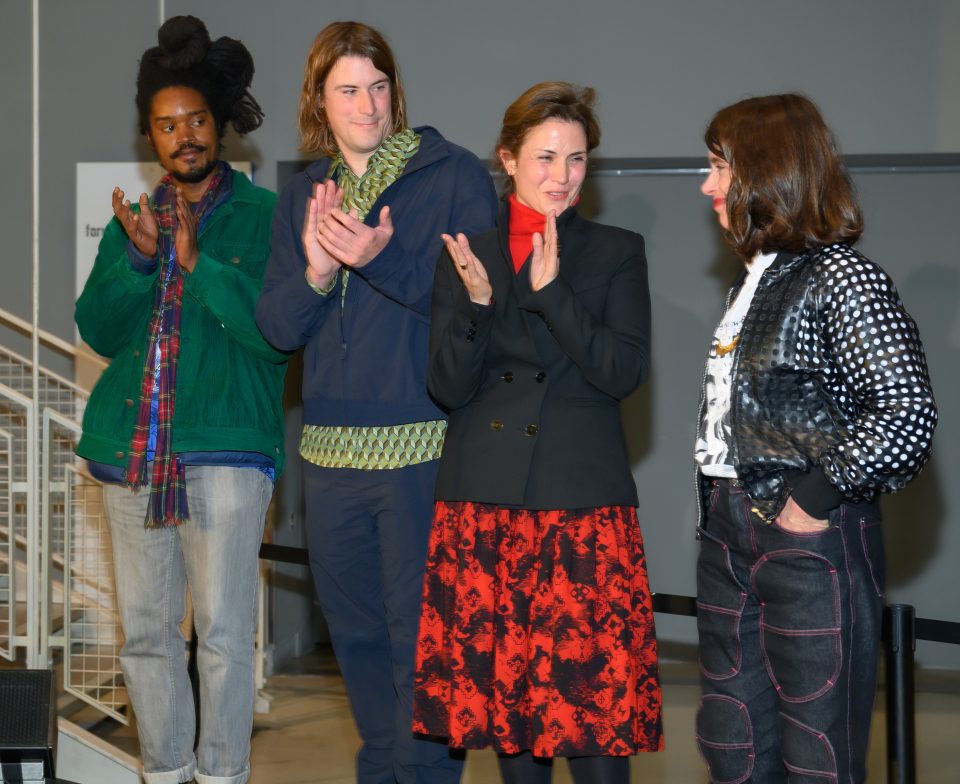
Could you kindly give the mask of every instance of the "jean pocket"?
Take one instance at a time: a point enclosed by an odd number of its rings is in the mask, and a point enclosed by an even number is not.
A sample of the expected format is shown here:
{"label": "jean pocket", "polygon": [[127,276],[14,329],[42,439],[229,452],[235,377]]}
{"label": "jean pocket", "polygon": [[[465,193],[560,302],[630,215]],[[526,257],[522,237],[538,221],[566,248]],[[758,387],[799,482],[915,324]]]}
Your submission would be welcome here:
{"label": "jean pocket", "polygon": [[740,701],[724,695],[704,695],[697,715],[696,724],[696,739],[699,750],[709,769],[710,780],[716,784],[739,784],[748,780],[753,772],[754,756],[752,723],[746,706]]}
{"label": "jean pocket", "polygon": [[785,549],[764,555],[755,569],[753,580],[761,606],[760,628],[762,653],[770,677],[782,699],[788,702],[806,702],[817,698],[833,688],[841,669],[840,606],[840,589],[836,570],[830,560],[814,552],[797,549]]}
{"label": "jean pocket", "polygon": [[781,744],[784,764],[789,773],[789,781],[798,784],[825,784],[838,781],[836,757],[834,750],[824,732],[810,727],[782,713],[780,719]]}
{"label": "jean pocket", "polygon": [[699,660],[701,672],[709,679],[718,680],[731,678],[740,671],[742,660],[742,650],[740,636],[740,625],[747,594],[735,575],[731,564],[728,546],[701,528],[701,546],[697,570],[697,620],[699,639]]}

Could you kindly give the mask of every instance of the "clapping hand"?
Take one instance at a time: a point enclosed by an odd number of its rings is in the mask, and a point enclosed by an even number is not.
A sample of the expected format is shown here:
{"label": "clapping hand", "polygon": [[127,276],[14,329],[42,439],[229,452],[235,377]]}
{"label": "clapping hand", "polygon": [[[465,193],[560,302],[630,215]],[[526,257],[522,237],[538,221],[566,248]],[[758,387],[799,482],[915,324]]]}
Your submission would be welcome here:
{"label": "clapping hand", "polygon": [[324,248],[319,239],[319,233],[322,223],[331,212],[340,211],[343,199],[343,190],[332,180],[328,180],[323,183],[316,183],[313,188],[313,195],[307,199],[306,210],[301,238],[308,265],[307,276],[312,284],[320,288],[327,288],[341,264]]}
{"label": "clapping hand", "polygon": [[544,234],[534,233],[532,255],[530,267],[530,278],[531,288],[535,293],[553,281],[559,274],[559,246],[556,227],[556,213],[552,209],[546,216]]}
{"label": "clapping hand", "polygon": [[472,251],[465,235],[461,232],[455,238],[447,234],[441,235],[448,253],[471,301],[479,305],[489,305],[492,301],[493,292],[484,266]]}
{"label": "clapping hand", "polygon": [[369,226],[359,220],[357,211],[353,209],[347,214],[338,209],[330,212],[320,222],[318,233],[319,243],[328,254],[344,265],[353,268],[363,268],[383,250],[392,237],[394,231],[389,206],[385,206],[380,210],[378,226],[374,227]]}
{"label": "clapping hand", "polygon": [[195,214],[180,188],[177,188],[176,205],[176,211],[178,222],[174,243],[177,262],[183,270],[192,273],[195,267],[198,256],[197,237],[197,222]]}
{"label": "clapping hand", "polygon": [[138,214],[131,209],[130,201],[124,199],[125,194],[119,187],[115,187],[112,196],[112,204],[114,213],[120,222],[132,243],[142,255],[148,258],[153,258],[157,253],[159,229],[156,219],[150,208],[147,193],[142,193],[139,198],[140,213]]}

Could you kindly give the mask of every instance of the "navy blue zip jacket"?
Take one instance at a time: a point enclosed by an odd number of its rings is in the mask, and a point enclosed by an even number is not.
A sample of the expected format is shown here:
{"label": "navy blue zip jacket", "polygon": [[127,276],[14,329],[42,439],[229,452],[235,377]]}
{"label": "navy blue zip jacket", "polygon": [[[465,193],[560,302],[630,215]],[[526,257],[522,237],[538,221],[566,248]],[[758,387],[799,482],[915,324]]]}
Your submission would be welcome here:
{"label": "navy blue zip jacket", "polygon": [[365,223],[376,226],[382,206],[389,205],[395,232],[384,250],[365,267],[350,272],[345,298],[341,305],[342,274],[328,296],[319,295],[305,280],[306,263],[301,238],[306,202],[315,183],[324,181],[332,163],[329,157],[318,159],[289,183],[279,197],[273,223],[272,249],[256,311],[256,321],[266,339],[277,349],[291,351],[305,345],[302,395],[305,425],[377,426],[443,419],[445,415],[428,396],[426,378],[432,288],[436,264],[442,249],[441,233],[474,235],[493,227],[497,210],[496,194],[488,171],[474,154],[446,141],[433,127],[415,128],[421,136],[419,151],[409,160],[401,177],[384,191],[369,212]]}

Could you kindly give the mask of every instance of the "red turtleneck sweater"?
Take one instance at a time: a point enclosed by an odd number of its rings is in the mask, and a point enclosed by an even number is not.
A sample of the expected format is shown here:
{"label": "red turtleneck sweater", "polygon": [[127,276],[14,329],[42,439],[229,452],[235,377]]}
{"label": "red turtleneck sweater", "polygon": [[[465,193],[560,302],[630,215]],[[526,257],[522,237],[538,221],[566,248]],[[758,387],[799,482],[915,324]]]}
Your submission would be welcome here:
{"label": "red turtleneck sweater", "polygon": [[510,193],[509,198],[509,246],[515,272],[518,272],[532,251],[532,235],[536,232],[542,236],[545,228],[546,217],[537,211],[520,203],[517,199],[515,193]]}

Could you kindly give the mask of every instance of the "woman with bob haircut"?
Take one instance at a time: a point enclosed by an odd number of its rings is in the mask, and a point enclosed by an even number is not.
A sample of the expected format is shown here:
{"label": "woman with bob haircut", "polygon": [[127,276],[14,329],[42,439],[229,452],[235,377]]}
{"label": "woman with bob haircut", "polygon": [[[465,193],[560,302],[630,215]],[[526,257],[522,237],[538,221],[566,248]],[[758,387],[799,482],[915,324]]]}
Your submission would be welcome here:
{"label": "woman with bob haircut", "polygon": [[698,623],[703,697],[697,720],[697,740],[714,782],[866,781],[865,761],[874,693],[883,599],[884,561],[878,495],[902,489],[928,461],[937,415],[919,335],[888,274],[850,246],[862,233],[861,208],[834,141],[816,106],[805,96],[788,94],[750,98],[716,112],[705,133],[710,171],[700,190],[711,199],[725,238],[745,267],[732,289],[707,358],[695,451],[699,489]]}
{"label": "woman with bob haircut", "polygon": [[426,392],[431,294],[442,233],[486,231],[494,222],[497,198],[490,174],[474,154],[448,141],[434,127],[409,127],[400,76],[390,47],[379,31],[359,22],[334,22],[319,32],[307,57],[298,117],[303,151],[320,156],[290,182],[278,199],[270,258],[256,317],[265,338],[282,350],[304,347],[303,388],[304,426],[299,449],[303,462],[308,544],[312,574],[362,742],[357,758],[357,782],[364,784],[459,782],[463,762],[443,744],[412,736],[411,721],[415,645],[437,467],[446,427],[445,415]]}
{"label": "woman with bob haircut", "polygon": [[587,170],[587,155],[600,141],[592,90],[560,81],[533,85],[507,108],[495,153],[508,179],[496,229],[476,237],[444,235],[449,258],[438,263],[433,300],[428,383],[431,394],[449,412],[450,422],[440,466],[418,645],[413,728],[462,749],[495,748],[504,782],[550,782],[553,757],[567,757],[576,784],[621,784],[629,781],[629,754],[661,748],[660,696],[652,609],[636,507],[638,502],[620,419],[619,404],[649,373],[650,306],[643,237],[584,219],[576,207]]}

